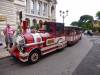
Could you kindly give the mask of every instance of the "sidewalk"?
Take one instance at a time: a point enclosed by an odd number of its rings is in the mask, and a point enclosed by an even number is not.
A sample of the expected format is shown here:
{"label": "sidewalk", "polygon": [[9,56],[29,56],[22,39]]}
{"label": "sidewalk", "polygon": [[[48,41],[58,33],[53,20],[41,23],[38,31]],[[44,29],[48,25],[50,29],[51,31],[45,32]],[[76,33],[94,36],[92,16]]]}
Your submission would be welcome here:
{"label": "sidewalk", "polygon": [[9,52],[3,47],[5,46],[0,46],[0,59],[2,59],[10,56]]}
{"label": "sidewalk", "polygon": [[1,41],[1,42],[4,44],[0,46],[0,59],[2,59],[10,56],[10,55],[6,48],[4,48],[5,46],[4,36],[2,34],[0,35]]}

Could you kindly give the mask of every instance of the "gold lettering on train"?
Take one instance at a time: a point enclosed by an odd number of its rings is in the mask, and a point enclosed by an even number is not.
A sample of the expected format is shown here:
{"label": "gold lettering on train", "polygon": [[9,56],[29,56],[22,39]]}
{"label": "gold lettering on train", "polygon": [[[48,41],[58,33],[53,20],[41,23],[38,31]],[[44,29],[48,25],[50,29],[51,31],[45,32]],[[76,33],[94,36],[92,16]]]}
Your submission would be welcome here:
{"label": "gold lettering on train", "polygon": [[47,43],[45,44],[50,45],[54,44],[54,39],[47,39]]}

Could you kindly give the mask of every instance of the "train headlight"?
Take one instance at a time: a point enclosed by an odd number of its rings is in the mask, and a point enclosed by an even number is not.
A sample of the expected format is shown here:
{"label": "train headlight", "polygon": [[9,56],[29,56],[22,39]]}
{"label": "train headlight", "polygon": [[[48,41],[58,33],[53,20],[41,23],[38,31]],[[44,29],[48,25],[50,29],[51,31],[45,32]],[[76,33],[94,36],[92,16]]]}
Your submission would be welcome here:
{"label": "train headlight", "polygon": [[21,36],[19,36],[17,37],[15,43],[16,41],[17,45],[21,45],[25,44],[24,38]]}
{"label": "train headlight", "polygon": [[21,36],[17,36],[16,39],[15,43],[16,41],[16,47],[17,45],[18,49],[22,51],[24,46],[25,46],[25,41],[23,37]]}

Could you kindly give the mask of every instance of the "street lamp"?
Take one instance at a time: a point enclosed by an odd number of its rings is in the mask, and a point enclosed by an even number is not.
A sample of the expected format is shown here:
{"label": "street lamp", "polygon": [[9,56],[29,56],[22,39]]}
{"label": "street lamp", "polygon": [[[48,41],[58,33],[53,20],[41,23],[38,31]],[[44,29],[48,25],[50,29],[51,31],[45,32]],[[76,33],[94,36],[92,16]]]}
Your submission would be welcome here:
{"label": "street lamp", "polygon": [[68,11],[69,10],[65,11],[60,10],[60,15],[63,19],[63,24],[64,22],[65,17],[66,18],[67,15],[68,17]]}

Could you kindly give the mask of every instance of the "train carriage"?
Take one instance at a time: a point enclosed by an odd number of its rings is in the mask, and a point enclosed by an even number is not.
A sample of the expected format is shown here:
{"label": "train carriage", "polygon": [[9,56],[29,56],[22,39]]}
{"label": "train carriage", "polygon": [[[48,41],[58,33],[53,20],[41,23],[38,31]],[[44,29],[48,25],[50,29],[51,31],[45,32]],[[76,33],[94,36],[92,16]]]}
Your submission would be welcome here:
{"label": "train carriage", "polygon": [[65,26],[64,29],[65,36],[67,41],[67,45],[70,46],[74,45],[76,43],[81,39],[82,35],[82,28],[73,26]]}

